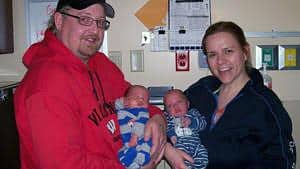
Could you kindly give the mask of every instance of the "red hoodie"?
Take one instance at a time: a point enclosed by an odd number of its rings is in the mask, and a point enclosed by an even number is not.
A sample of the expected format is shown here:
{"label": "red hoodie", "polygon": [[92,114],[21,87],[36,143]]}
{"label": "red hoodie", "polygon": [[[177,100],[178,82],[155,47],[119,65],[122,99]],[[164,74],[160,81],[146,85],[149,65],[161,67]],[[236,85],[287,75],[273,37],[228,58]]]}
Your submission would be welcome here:
{"label": "red hoodie", "polygon": [[[51,31],[46,31],[44,40],[31,46],[24,55],[23,61],[28,70],[15,94],[15,107],[16,119],[20,140],[21,162],[22,169],[114,169],[123,168],[118,160],[117,153],[122,145],[117,118],[114,109],[114,103],[115,99],[121,97],[130,84],[126,81],[121,71],[102,53],[97,53],[90,58],[87,66],[58,40]],[[157,109],[151,113],[158,113]]]}

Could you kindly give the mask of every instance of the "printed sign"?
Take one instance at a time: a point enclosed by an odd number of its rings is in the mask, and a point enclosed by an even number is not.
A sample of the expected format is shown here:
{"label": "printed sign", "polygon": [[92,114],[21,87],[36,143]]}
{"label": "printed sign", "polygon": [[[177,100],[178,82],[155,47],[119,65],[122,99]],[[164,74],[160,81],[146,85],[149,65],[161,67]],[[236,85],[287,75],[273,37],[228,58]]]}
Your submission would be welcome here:
{"label": "printed sign", "polygon": [[285,49],[285,67],[293,67],[297,66],[296,63],[296,49],[294,48],[289,48]]}
{"label": "printed sign", "polygon": [[262,64],[266,63],[268,67],[273,67],[274,65],[274,53],[273,48],[262,48]]}

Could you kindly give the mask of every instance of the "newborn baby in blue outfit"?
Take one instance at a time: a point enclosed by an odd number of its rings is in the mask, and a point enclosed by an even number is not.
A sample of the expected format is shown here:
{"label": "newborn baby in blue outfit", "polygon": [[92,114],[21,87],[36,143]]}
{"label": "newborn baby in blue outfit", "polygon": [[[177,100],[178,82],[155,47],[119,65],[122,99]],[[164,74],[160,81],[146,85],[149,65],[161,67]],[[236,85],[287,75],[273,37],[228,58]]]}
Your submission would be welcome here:
{"label": "newborn baby in blue outfit", "polygon": [[193,164],[185,160],[186,165],[191,169],[205,169],[208,163],[208,156],[207,151],[201,142],[199,135],[199,131],[205,129],[206,125],[205,117],[196,109],[192,109],[188,110],[189,108],[189,101],[181,90],[175,89],[167,92],[164,97],[164,103],[166,111],[165,113],[167,121],[167,135],[170,140],[175,147],[185,152],[195,159]]}
{"label": "newborn baby in blue outfit", "polygon": [[125,94],[125,97],[120,99],[116,101],[116,107],[117,111],[118,121],[120,125],[120,131],[123,143],[123,147],[119,150],[118,154],[120,162],[128,169],[139,169],[150,161],[150,150],[152,145],[151,138],[148,142],[144,141],[144,129],[147,122],[149,118],[149,113],[147,109],[149,104],[149,96],[148,91],[144,86],[134,85],[129,88]]}

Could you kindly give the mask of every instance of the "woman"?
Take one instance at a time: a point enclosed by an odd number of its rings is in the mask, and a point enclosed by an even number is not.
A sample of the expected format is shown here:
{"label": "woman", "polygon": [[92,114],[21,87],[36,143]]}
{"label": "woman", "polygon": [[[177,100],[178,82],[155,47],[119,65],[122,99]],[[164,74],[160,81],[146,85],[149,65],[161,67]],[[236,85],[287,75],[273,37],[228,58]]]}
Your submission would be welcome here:
{"label": "woman", "polygon": [[[200,135],[202,142],[206,147],[208,151],[209,162],[208,169],[290,169],[295,167],[296,155],[296,151],[295,144],[292,137],[292,123],[290,118],[276,94],[263,85],[263,80],[259,72],[250,65],[250,48],[242,30],[239,26],[232,22],[219,22],[210,26],[207,30],[203,38],[202,45],[204,52],[207,56],[207,60],[210,70],[213,75],[205,77],[189,87],[185,92],[190,101],[191,107],[195,108],[204,113],[208,123],[207,127]],[[179,150],[174,150],[171,146],[167,146],[166,153],[166,157],[174,168],[186,168],[183,164],[183,159],[190,160],[190,157]]]}

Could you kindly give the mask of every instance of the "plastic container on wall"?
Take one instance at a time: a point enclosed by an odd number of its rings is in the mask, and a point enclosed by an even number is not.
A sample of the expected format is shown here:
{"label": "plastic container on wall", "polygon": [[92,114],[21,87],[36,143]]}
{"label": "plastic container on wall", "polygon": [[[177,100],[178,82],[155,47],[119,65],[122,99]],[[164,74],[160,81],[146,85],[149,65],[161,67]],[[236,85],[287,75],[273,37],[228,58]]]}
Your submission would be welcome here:
{"label": "plastic container on wall", "polygon": [[265,62],[263,65],[263,70],[262,74],[264,83],[264,85],[271,89],[272,89],[272,79],[270,75],[268,74],[267,69],[267,65]]}

